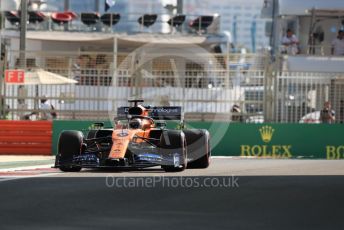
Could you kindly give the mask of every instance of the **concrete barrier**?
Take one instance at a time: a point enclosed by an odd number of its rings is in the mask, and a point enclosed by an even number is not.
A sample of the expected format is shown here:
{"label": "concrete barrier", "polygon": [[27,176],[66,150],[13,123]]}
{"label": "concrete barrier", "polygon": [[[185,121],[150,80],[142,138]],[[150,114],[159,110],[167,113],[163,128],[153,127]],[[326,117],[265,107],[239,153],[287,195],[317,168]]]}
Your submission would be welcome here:
{"label": "concrete barrier", "polygon": [[16,121],[0,120],[0,154],[3,155],[51,155],[52,151],[52,121]]}

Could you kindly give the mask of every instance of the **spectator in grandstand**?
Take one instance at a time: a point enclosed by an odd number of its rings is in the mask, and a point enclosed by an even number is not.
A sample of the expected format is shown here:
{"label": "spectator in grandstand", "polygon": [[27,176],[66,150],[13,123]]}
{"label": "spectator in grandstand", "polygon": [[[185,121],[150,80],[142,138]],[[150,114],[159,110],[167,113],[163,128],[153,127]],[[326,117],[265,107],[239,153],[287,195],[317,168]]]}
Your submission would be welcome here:
{"label": "spectator in grandstand", "polygon": [[324,104],[324,108],[320,111],[320,121],[323,123],[330,124],[335,122],[335,111],[331,109],[331,103],[328,101],[327,100]]}
{"label": "spectator in grandstand", "polygon": [[282,53],[293,55],[295,55],[299,53],[299,41],[298,39],[291,29],[289,29],[286,31],[286,35],[282,38],[282,45],[284,46],[284,50],[283,48]]}
{"label": "spectator in grandstand", "polygon": [[102,54],[98,54],[96,57],[96,63],[97,65],[101,65],[106,64],[106,55]]}
{"label": "spectator in grandstand", "polygon": [[80,67],[83,68],[87,68],[87,66],[88,66],[91,59],[92,58],[88,55],[85,54],[81,55],[80,55],[78,59],[80,60]]}
{"label": "spectator in grandstand", "polygon": [[101,71],[98,71],[98,74],[105,75],[107,75],[107,72],[109,68],[109,64],[107,60],[108,60],[107,56],[104,54],[98,54],[95,59],[96,68]]}
{"label": "spectator in grandstand", "polygon": [[331,48],[332,55],[341,56],[343,56],[344,54],[344,30],[339,30],[338,32],[338,36],[332,42],[332,50]]}
{"label": "spectator in grandstand", "polygon": [[90,62],[91,64],[92,59],[91,56],[84,54],[82,55],[81,55],[76,59],[74,65],[73,63],[72,70],[74,79],[78,81],[77,85],[83,85],[87,82],[88,78],[88,76],[92,74],[91,67]]}
{"label": "spectator in grandstand", "polygon": [[92,70],[94,70],[95,69],[97,65],[96,62],[96,58],[92,57],[89,58],[91,59],[89,59],[87,67]]}

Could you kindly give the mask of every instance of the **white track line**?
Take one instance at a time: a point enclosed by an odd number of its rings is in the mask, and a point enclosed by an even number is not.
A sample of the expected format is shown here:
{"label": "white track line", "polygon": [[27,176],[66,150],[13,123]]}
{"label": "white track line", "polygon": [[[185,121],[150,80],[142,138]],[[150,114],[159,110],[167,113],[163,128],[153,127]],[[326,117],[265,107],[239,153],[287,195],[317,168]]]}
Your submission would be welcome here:
{"label": "white track line", "polygon": [[47,165],[38,165],[32,166],[18,167],[12,168],[0,169],[0,173],[6,173],[6,172],[10,173],[14,172],[18,172],[18,175],[8,175],[0,176],[0,183],[2,182],[14,180],[30,178],[42,177],[46,177],[58,174],[61,172],[46,173],[34,175],[25,175],[21,176],[20,173],[20,172],[28,170],[32,170],[47,169],[51,168],[53,165],[54,164],[49,164]]}
{"label": "white track line", "polygon": [[15,180],[31,178],[46,177],[55,175],[60,173],[62,172],[56,172],[54,173],[50,173],[42,174],[27,176],[5,176],[5,177],[0,179],[0,183],[3,182]]}
{"label": "white track line", "polygon": [[26,170],[41,169],[45,169],[50,168],[54,165],[52,164],[45,164],[47,165],[42,165],[26,166],[18,167],[8,168],[0,169],[0,172],[8,172],[21,171]]}

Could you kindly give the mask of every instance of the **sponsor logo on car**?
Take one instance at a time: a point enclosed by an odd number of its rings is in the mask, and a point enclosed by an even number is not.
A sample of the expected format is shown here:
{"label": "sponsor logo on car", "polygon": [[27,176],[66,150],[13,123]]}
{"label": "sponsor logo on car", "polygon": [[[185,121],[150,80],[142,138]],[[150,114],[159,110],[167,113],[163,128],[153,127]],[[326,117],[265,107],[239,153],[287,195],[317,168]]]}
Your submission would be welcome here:
{"label": "sponsor logo on car", "polygon": [[138,154],[137,157],[141,160],[154,161],[152,160],[157,161],[158,161],[162,159],[160,155],[155,154],[151,153],[140,153],[142,154]]}
{"label": "sponsor logo on car", "polygon": [[180,165],[180,157],[178,153],[175,153],[173,156],[174,167],[179,167]]}
{"label": "sponsor logo on car", "polygon": [[125,137],[129,135],[128,132],[121,132],[116,134],[118,135],[116,136],[121,137]]}

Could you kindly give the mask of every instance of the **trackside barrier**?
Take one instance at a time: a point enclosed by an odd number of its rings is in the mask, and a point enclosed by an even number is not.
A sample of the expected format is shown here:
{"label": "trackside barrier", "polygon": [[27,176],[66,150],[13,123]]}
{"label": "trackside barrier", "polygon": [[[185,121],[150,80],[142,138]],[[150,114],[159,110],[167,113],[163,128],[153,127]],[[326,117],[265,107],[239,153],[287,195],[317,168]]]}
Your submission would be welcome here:
{"label": "trackside barrier", "polygon": [[[286,158],[342,159],[344,159],[344,126],[340,124],[248,124],[232,123],[224,133],[220,142],[213,147],[212,155],[217,156],[235,156],[250,157],[273,158],[279,159]],[[79,129],[87,129],[92,123],[92,121],[53,121],[53,153],[56,154],[57,150],[57,142],[59,134],[62,130]],[[186,126],[192,128],[197,128],[208,129],[213,137],[212,142],[216,142],[215,137],[219,129],[228,125],[226,122],[188,122]],[[110,125],[109,121],[106,125]],[[170,128],[173,127],[169,124]]]}
{"label": "trackside barrier", "polygon": [[0,155],[51,155],[52,151],[52,121],[8,121],[0,120]]}

